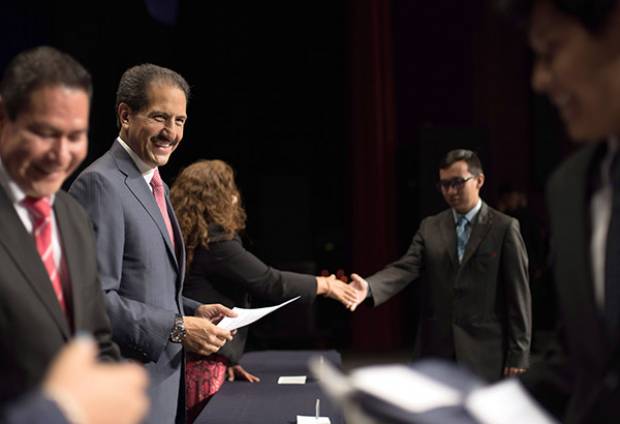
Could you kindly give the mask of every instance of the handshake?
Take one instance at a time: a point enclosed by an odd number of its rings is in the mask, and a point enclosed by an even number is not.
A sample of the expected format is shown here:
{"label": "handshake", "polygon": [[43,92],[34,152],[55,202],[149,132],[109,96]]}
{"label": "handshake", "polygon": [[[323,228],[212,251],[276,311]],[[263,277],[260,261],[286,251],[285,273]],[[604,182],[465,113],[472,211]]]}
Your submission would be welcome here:
{"label": "handshake", "polygon": [[327,271],[323,270],[320,276],[316,277],[317,283],[317,295],[321,295],[341,302],[345,307],[351,311],[355,311],[358,305],[364,301],[368,294],[368,284],[365,280],[355,273],[351,275],[351,283],[343,270],[338,270],[336,274],[331,274]]}

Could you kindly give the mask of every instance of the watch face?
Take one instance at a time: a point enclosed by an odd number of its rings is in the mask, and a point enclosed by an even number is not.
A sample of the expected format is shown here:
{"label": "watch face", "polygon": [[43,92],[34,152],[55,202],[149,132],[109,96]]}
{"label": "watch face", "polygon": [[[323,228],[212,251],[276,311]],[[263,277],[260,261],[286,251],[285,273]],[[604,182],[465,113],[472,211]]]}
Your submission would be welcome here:
{"label": "watch face", "polygon": [[186,334],[186,332],[183,321],[182,317],[177,317],[179,318],[175,319],[175,323],[169,338],[171,342],[176,343],[182,343],[183,340]]}

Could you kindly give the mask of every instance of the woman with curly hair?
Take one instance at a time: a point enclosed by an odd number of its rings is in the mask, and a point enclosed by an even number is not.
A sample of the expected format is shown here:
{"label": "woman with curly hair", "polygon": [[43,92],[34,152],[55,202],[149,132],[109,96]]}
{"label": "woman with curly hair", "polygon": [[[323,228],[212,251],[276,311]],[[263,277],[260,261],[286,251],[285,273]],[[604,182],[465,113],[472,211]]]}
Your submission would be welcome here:
{"label": "woman with curly hair", "polygon": [[[244,248],[238,233],[245,228],[246,216],[235,181],[233,169],[225,162],[218,160],[203,160],[190,165],[181,172],[171,188],[170,197],[182,230],[187,253],[188,270],[184,285],[184,295],[195,300],[221,303],[231,308],[236,306],[246,308],[250,306],[250,296],[278,303],[299,295],[306,301],[313,301],[318,294],[335,299],[346,305],[355,303],[355,294],[351,287],[332,276],[322,277],[278,270],[268,266]],[[195,418],[210,397],[219,389],[227,373],[230,380],[236,375],[251,382],[260,381],[257,377],[247,372],[237,363],[243,352],[247,336],[247,327],[239,330],[235,338],[216,354],[205,357],[188,357],[186,375],[188,418]]]}

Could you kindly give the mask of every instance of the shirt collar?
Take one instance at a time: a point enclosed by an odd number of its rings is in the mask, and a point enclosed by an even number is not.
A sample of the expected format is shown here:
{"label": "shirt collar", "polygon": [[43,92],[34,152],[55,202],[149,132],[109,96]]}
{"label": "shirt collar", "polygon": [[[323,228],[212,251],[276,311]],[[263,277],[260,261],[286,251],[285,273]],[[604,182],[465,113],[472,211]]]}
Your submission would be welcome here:
{"label": "shirt collar", "polygon": [[129,155],[138,169],[141,174],[149,184],[152,178],[156,168],[150,165],[145,162],[134,152],[132,148],[123,141],[120,136],[116,139]]}
{"label": "shirt collar", "polygon": [[[9,197],[13,204],[20,204],[28,196],[21,188],[9,175],[1,159],[0,160],[0,183]],[[55,196],[53,193],[49,198],[51,206],[54,202]]]}
{"label": "shirt collar", "polygon": [[[469,211],[465,214],[464,215],[468,222],[471,223],[477,214],[480,210],[482,205],[482,201],[483,200],[479,199],[476,205]],[[459,216],[463,216],[457,212],[453,209],[452,210],[454,220],[456,224],[458,221]]]}

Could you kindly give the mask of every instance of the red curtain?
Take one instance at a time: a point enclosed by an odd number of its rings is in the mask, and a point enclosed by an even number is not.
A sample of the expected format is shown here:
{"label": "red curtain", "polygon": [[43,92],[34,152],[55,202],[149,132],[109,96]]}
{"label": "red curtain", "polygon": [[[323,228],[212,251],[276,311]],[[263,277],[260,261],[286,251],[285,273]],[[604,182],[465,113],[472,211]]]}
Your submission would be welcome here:
{"label": "red curtain", "polygon": [[[394,86],[392,66],[392,53],[391,2],[386,0],[352,0],[349,4],[350,29],[349,50],[351,103],[350,108],[351,164],[350,162],[352,185],[351,200],[351,213],[352,271],[366,277],[396,258],[395,217],[395,137]],[[372,309],[361,307],[353,315],[352,345],[355,349],[369,351],[385,351],[401,345],[403,326],[401,315],[403,301],[397,296],[389,302],[387,307]]]}

